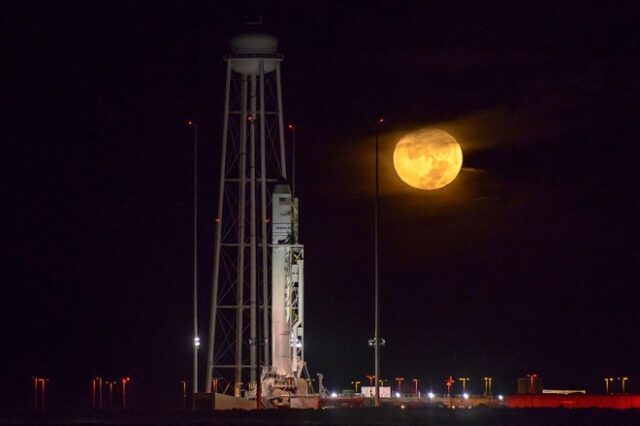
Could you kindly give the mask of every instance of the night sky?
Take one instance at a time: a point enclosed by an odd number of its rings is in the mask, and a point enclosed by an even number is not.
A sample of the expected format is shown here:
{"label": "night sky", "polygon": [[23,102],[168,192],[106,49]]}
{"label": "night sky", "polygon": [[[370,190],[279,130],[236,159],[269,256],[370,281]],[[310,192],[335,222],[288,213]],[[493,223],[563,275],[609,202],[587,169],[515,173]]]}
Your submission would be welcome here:
{"label": "night sky", "polygon": [[[48,375],[54,393],[89,404],[89,380],[97,374],[111,379],[129,375],[139,400],[178,395],[178,383],[191,375],[193,134],[185,121],[194,120],[199,127],[200,328],[206,346],[224,96],[224,62],[230,36],[247,31],[245,23],[263,17],[262,30],[278,36],[283,59],[284,120],[297,123],[296,191],[301,201],[301,238],[306,250],[306,356],[311,373],[323,372],[329,389],[343,389],[373,373],[373,353],[366,343],[373,334],[373,239],[374,123],[380,115],[386,120],[381,136],[380,260],[382,351],[382,378],[421,378],[423,390],[444,391],[445,376],[471,376],[470,390],[481,393],[481,376],[494,376],[494,391],[515,392],[516,377],[538,372],[549,388],[582,388],[602,393],[604,375],[629,375],[631,388],[640,392],[640,323],[638,193],[638,137],[640,76],[636,65],[640,15],[634,2],[591,4],[576,2],[546,7],[535,3],[395,2],[37,2],[6,2],[0,6],[3,80],[2,149],[3,170],[0,378],[5,403],[28,404],[31,375]],[[394,144],[408,131],[430,126],[446,129],[460,141],[464,155],[463,171],[450,186],[432,193],[411,189],[398,178],[391,163]]]}

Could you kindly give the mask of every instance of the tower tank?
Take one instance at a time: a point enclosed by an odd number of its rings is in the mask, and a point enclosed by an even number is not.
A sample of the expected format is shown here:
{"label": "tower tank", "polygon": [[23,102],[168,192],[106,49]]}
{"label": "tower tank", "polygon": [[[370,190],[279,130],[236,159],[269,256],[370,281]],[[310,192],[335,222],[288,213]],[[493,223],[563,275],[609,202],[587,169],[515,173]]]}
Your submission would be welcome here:
{"label": "tower tank", "polygon": [[233,71],[243,75],[258,75],[260,72],[260,63],[264,68],[264,74],[272,72],[276,69],[278,63],[282,58],[277,52],[278,41],[276,37],[267,34],[253,33],[235,36],[230,41],[230,48],[231,52],[227,57],[230,61]]}

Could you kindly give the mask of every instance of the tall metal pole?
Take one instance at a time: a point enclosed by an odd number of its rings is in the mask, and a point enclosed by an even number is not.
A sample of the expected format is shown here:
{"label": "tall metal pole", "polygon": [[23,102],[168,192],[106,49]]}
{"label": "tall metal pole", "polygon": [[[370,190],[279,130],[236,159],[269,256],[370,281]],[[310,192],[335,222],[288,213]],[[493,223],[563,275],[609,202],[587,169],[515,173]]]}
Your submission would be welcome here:
{"label": "tall metal pole", "polygon": [[225,179],[226,160],[229,108],[229,91],[231,79],[231,65],[227,62],[227,67],[225,97],[225,109],[223,125],[223,136],[219,187],[218,210],[218,214],[215,221],[216,223],[214,253],[214,264],[212,282],[211,305],[209,336],[207,359],[207,367],[205,381],[205,392],[210,393],[212,388],[211,383],[211,379],[213,375],[214,361],[215,330],[217,311],[217,299],[219,283],[220,256],[221,244],[221,225],[222,221]]}
{"label": "tall metal pole", "polygon": [[292,188],[291,193],[292,191],[291,199],[295,201],[295,175],[296,153],[296,129],[294,124],[289,124],[288,127],[292,134],[292,171],[291,176]]}
{"label": "tall metal pole", "polygon": [[374,235],[375,276],[374,280],[375,284],[375,323],[374,340],[375,362],[375,406],[380,408],[380,389],[379,380],[380,376],[379,355],[380,340],[379,325],[379,268],[378,259],[379,255],[378,250],[378,215],[379,193],[379,129],[384,119],[379,119],[376,126],[375,167],[375,184],[374,223],[375,230]]}
{"label": "tall metal pole", "polygon": [[276,81],[277,91],[278,113],[279,140],[280,150],[280,173],[283,178],[287,179],[286,156],[285,152],[284,131],[284,125],[282,105],[282,96],[281,77],[280,64],[278,63],[276,67]]}
{"label": "tall metal pole", "polygon": [[251,246],[250,269],[250,361],[250,383],[256,382],[256,364],[257,352],[256,343],[257,332],[256,328],[257,314],[257,251],[256,200],[256,125],[255,127],[257,105],[256,101],[257,93],[257,79],[255,75],[250,75],[250,107],[252,116],[250,138],[251,149],[250,164],[251,183],[250,188],[251,193],[250,204],[250,242]]}
{"label": "tall metal pole", "polygon": [[[262,284],[263,324],[264,336],[268,336],[268,276],[269,272],[268,265],[268,256],[267,219],[267,183],[266,142],[266,119],[265,86],[264,62],[260,62],[260,86],[259,90],[260,114],[260,122],[261,176],[261,244],[262,270]],[[261,371],[256,364],[257,376],[257,380],[260,380]],[[258,347],[257,364],[260,363],[260,354]],[[280,137],[283,138],[282,124],[280,124]],[[264,342],[258,341],[257,344],[260,345]],[[265,350],[265,362],[267,356]],[[282,119],[280,116],[280,123],[282,123]]]}
{"label": "tall metal pole", "polygon": [[[198,175],[197,171],[198,159],[198,129],[196,123],[189,121],[189,125],[194,129],[194,206],[193,213],[194,217],[193,228],[193,326],[194,334],[193,371],[193,379],[192,392],[194,396],[198,390],[198,351],[200,343],[198,335],[198,323],[197,319],[198,301],[198,276],[197,235],[198,224],[197,221],[198,217],[197,213],[198,203]],[[195,405],[195,395],[193,401]]]}
{"label": "tall metal pole", "polygon": [[[267,287],[269,270],[269,256],[268,258],[269,242],[267,239],[267,181],[266,120],[265,90],[264,69],[264,62],[260,62],[260,189],[262,221],[261,233],[262,251],[262,306],[264,335],[267,336],[268,326],[267,317],[269,303]],[[255,341],[258,345],[257,349],[256,366],[257,381],[260,381],[261,375],[260,368],[260,346],[265,342]],[[260,326],[256,317],[257,333],[256,339],[260,337]],[[282,130],[280,130],[281,139],[283,137]]]}
{"label": "tall metal pole", "polygon": [[[238,224],[238,246],[237,257],[238,265],[236,273],[237,278],[236,293],[236,329],[235,364],[238,366],[242,364],[243,350],[242,340],[244,328],[244,294],[245,272],[245,254],[246,250],[245,243],[246,239],[245,232],[246,194],[247,130],[249,117],[251,117],[247,111],[247,101],[248,77],[243,75],[241,78],[241,89],[240,93],[241,99],[240,132],[239,175]],[[243,369],[236,367],[234,383],[240,383],[242,380],[241,374]]]}

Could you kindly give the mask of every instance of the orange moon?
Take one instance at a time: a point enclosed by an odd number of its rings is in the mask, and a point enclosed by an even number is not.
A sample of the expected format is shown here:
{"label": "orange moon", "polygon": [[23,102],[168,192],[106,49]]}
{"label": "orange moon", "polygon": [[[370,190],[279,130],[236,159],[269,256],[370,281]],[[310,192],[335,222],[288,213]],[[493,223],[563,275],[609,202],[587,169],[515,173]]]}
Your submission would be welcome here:
{"label": "orange moon", "polygon": [[457,176],[461,170],[463,158],[461,147],[455,138],[447,132],[441,129],[427,128],[406,135],[399,140],[394,150],[393,158],[394,166],[398,175],[405,183],[414,188],[424,190],[434,190],[439,189],[451,183]]}

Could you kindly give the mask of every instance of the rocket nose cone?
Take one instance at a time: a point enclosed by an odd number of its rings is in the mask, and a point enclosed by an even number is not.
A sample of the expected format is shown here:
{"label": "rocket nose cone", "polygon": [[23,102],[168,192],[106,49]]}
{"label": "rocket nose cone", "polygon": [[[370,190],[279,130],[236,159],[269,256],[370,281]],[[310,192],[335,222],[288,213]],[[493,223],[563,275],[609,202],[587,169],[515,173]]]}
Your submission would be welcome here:
{"label": "rocket nose cone", "polygon": [[290,194],[291,192],[288,184],[276,184],[273,192],[275,194]]}

